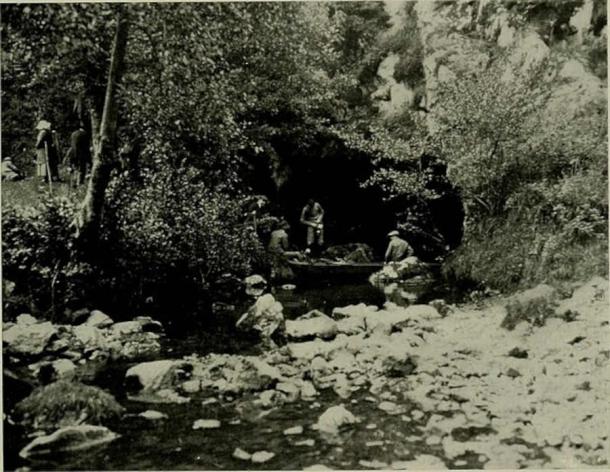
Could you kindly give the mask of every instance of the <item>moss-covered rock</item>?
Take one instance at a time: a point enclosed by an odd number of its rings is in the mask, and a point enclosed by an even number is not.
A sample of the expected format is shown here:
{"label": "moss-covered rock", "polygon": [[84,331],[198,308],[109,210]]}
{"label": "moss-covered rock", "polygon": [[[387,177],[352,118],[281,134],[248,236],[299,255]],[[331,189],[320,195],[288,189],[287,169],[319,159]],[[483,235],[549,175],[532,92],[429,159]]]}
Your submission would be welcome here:
{"label": "moss-covered rock", "polygon": [[71,425],[80,424],[84,422],[95,425],[103,424],[115,418],[119,417],[124,409],[113,396],[97,387],[85,385],[79,382],[61,380],[51,384],[35,389],[29,396],[17,404],[15,408],[15,416],[26,428],[48,430]]}

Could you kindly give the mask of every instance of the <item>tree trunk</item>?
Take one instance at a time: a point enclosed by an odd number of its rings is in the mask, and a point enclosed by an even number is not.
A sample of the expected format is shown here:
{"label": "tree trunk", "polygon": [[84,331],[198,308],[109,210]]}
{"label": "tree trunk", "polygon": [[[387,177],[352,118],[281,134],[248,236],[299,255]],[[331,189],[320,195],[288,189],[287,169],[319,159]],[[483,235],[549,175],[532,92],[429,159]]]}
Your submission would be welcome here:
{"label": "tree trunk", "polygon": [[100,118],[98,110],[94,105],[90,109],[91,136],[91,144],[94,150],[98,148],[99,143],[100,127]]}
{"label": "tree trunk", "polygon": [[99,230],[104,202],[105,192],[110,179],[110,173],[117,159],[116,146],[116,135],[118,108],[117,99],[117,90],[122,76],[124,59],[126,51],[128,31],[128,19],[125,11],[121,8],[118,13],[116,30],[114,39],[102,118],[99,128],[99,137],[96,137],[95,129],[96,113],[92,113],[92,140],[94,144],[94,149],[91,175],[84,200],[75,221],[77,239],[82,243],[90,247],[99,240]]}

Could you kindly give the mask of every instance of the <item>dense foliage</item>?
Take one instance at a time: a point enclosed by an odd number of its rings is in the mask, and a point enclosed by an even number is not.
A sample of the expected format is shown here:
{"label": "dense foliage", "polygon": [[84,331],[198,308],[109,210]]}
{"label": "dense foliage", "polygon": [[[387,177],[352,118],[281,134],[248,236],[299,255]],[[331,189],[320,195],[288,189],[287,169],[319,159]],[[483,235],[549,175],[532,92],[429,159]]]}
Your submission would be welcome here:
{"label": "dense foliage", "polygon": [[3,212],[3,272],[5,283],[10,283],[13,288],[5,299],[5,315],[10,316],[28,311],[57,318],[69,312],[91,304],[128,316],[131,310],[142,310],[149,298],[148,308],[162,309],[170,305],[176,308],[192,309],[210,302],[209,284],[227,272],[243,277],[254,269],[265,270],[265,262],[262,248],[256,233],[248,229],[240,201],[208,189],[193,170],[183,169],[146,174],[138,185],[125,176],[116,178],[109,192],[109,202],[98,252],[92,257],[77,250],[71,225],[77,207],[74,201],[64,197],[48,197],[44,203],[31,207],[5,205]]}
{"label": "dense foliage", "polygon": [[[296,209],[310,193],[330,192],[325,206],[339,215],[334,222],[344,234],[370,223],[348,221],[366,213],[355,208],[371,195],[380,200],[369,214],[392,213],[373,221],[380,236],[396,225],[405,232],[421,258],[435,258],[459,247],[448,264],[449,273],[506,288],[546,277],[569,278],[567,267],[573,263],[576,273],[602,270],[595,257],[577,260],[575,250],[599,252],[606,248],[607,180],[605,110],[588,110],[575,117],[546,113],[554,89],[562,84],[546,76],[557,64],[544,63],[538,70],[506,79],[503,57],[494,49],[490,68],[482,73],[461,72],[437,86],[435,103],[426,103],[424,63],[426,53],[413,2],[406,4],[396,25],[381,2],[333,2],[220,3],[176,4],[131,4],[123,6],[130,23],[125,69],[119,94],[118,136],[111,182],[107,189],[97,250],[84,254],[75,244],[72,224],[77,204],[75,198],[40,196],[44,203],[26,209],[5,204],[3,214],[4,276],[10,280],[12,311],[25,310],[56,316],[88,302],[122,306],[124,312],[142,309],[148,299],[167,307],[183,299],[190,310],[198,299],[209,299],[210,287],[226,272],[238,276],[267,268],[262,248],[270,228],[262,224],[257,234],[246,229],[244,201],[254,193],[267,193],[278,218]],[[118,6],[109,4],[3,5],[2,10],[2,155],[14,155],[19,166],[30,173],[35,122],[43,117],[54,122],[64,146],[70,131],[82,120],[96,142]],[[512,26],[533,25],[546,44],[568,58],[574,51],[564,44],[573,32],[568,20],[582,2],[504,2],[491,2],[478,12],[465,3],[455,3],[456,26],[468,10],[470,24],[454,31],[485,43],[489,20],[502,9]],[[392,79],[410,91],[403,107],[385,115],[380,109],[375,92],[380,87],[378,68],[385,58],[396,58]],[[605,77],[606,45],[598,35],[605,24],[604,12],[595,1],[592,33],[579,48],[597,77]],[[350,202],[340,193],[363,184],[362,194]],[[348,186],[336,185],[341,177],[359,181]],[[444,113],[430,113],[440,103]]]}
{"label": "dense foliage", "polygon": [[92,267],[79,257],[74,246],[74,233],[71,226],[76,207],[74,201],[64,197],[51,198],[47,197],[45,201],[35,206],[22,207],[4,204],[2,214],[2,238],[3,282],[5,288],[4,309],[4,316],[16,315],[23,311],[48,313],[51,318],[55,318],[72,299],[82,300],[87,297],[86,289],[91,286]]}

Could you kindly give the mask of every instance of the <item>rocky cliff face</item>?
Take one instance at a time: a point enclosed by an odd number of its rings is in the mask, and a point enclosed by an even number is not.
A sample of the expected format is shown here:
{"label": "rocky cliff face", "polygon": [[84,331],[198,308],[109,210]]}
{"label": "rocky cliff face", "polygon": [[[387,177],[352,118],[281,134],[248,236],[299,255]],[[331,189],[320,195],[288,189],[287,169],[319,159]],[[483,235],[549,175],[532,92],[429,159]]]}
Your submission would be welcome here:
{"label": "rocky cliff face", "polygon": [[[503,80],[509,81],[515,76],[545,61],[549,63],[548,79],[559,78],[553,98],[548,105],[552,113],[579,113],[590,105],[605,106],[607,93],[605,53],[606,33],[605,3],[597,0],[544,2],[510,2],[499,0],[458,0],[446,2],[419,0],[410,14],[415,16],[423,53],[422,59],[425,77],[425,108],[432,110],[437,106],[436,92],[439,82],[453,80],[459,72],[476,73],[485,70],[494,59],[502,55],[506,70]],[[404,105],[411,106],[417,98],[411,86],[395,79],[395,69],[400,60],[395,53],[391,53],[381,63],[378,70],[381,86],[373,95],[380,103],[379,110],[382,115],[389,116],[397,112]],[[386,35],[393,34],[408,21],[404,13],[406,2],[386,1],[386,8],[392,17],[393,25]]]}
{"label": "rocky cliff face", "polygon": [[423,60],[426,83],[426,96],[429,109],[435,109],[435,91],[440,81],[453,80],[458,72],[476,73],[482,71],[498,56],[504,61],[505,73],[502,80],[508,81],[545,61],[549,68],[548,79],[559,78],[548,106],[551,113],[577,114],[591,105],[605,107],[607,92],[606,81],[594,74],[592,68],[599,64],[592,64],[591,50],[606,40],[606,26],[600,27],[600,14],[594,15],[594,0],[585,0],[579,7],[577,2],[558,2],[554,5],[546,5],[554,2],[541,2],[534,4],[493,0],[438,2],[419,0],[416,6],[417,21],[424,52]]}

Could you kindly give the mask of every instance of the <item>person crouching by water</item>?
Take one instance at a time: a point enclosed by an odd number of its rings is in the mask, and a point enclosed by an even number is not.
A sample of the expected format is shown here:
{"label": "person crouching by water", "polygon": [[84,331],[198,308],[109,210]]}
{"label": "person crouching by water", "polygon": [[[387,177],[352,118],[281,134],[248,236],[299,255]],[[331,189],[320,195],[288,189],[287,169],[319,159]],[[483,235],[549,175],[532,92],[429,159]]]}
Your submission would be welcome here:
{"label": "person crouching by water", "polygon": [[51,123],[45,120],[40,120],[36,127],[38,131],[36,146],[36,175],[41,178],[44,182],[48,182],[49,178],[53,181],[59,181],[59,174],[58,170],[59,158],[57,149],[55,132],[51,129]]}
{"label": "person crouching by water", "polygon": [[387,234],[390,239],[385,255],[385,263],[399,262],[403,260],[408,257],[412,256],[415,253],[411,247],[404,239],[400,238],[399,233],[396,229]]}
{"label": "person crouching by water", "polygon": [[323,226],[324,211],[320,204],[313,199],[309,199],[301,213],[300,223],[306,226],[307,230],[306,240],[307,248],[314,255],[318,254],[324,242],[324,224]]}

